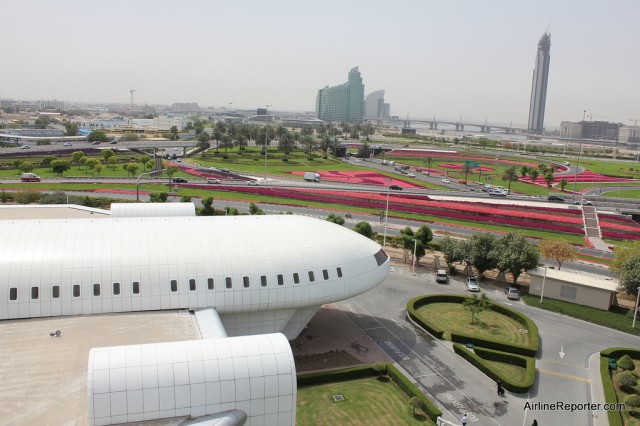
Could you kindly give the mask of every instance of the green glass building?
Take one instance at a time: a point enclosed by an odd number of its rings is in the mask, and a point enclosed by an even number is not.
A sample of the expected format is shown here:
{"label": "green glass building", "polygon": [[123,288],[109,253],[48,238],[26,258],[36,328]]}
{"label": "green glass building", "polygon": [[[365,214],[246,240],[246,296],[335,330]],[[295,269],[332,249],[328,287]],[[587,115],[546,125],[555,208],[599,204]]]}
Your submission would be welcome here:
{"label": "green glass building", "polygon": [[357,67],[350,69],[347,82],[338,86],[328,87],[319,90],[316,99],[316,117],[324,121],[358,123],[362,123],[364,119],[364,87],[361,75]]}

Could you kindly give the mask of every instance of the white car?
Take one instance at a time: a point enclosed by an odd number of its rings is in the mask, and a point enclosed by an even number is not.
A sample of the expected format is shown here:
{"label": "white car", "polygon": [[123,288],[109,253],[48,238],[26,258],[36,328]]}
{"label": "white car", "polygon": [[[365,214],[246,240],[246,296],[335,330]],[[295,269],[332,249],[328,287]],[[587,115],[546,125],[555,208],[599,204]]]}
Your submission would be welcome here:
{"label": "white car", "polygon": [[23,145],[19,148],[22,149],[29,149],[32,148],[28,145]]}
{"label": "white car", "polygon": [[449,180],[445,178],[441,180],[441,182],[446,183],[451,183],[450,180]]}
{"label": "white car", "polygon": [[66,142],[62,145],[65,146],[72,146],[72,143],[70,142]]}
{"label": "white car", "polygon": [[505,290],[505,294],[506,293],[508,299],[513,300],[519,300],[519,293],[517,288],[513,287],[510,287]]}
{"label": "white car", "polygon": [[407,176],[413,178],[414,178],[417,176],[413,173],[408,173]]}
{"label": "white car", "polygon": [[435,281],[438,283],[448,283],[448,275],[446,270],[444,269],[438,269],[436,272],[436,277]]}
{"label": "white car", "polygon": [[480,287],[476,278],[474,277],[468,277],[466,281],[467,290],[471,292],[478,292],[480,291]]}
{"label": "white car", "polygon": [[248,181],[248,185],[252,186],[256,186],[258,185],[258,181],[252,180],[254,181]]}
{"label": "white car", "polygon": [[208,178],[207,181],[207,183],[212,184],[219,184],[222,182],[218,179],[214,178]]}

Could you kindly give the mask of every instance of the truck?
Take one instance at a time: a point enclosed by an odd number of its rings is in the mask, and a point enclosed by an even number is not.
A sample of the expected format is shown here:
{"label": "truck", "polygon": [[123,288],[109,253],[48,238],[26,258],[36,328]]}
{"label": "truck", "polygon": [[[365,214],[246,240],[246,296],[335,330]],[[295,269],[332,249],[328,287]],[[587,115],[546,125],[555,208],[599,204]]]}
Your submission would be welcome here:
{"label": "truck", "polygon": [[312,172],[305,172],[304,175],[304,179],[307,181],[319,182],[320,180],[320,176],[318,173]]}
{"label": "truck", "polygon": [[40,182],[41,180],[41,178],[37,175],[33,173],[22,173],[21,176],[21,181],[24,182]]}

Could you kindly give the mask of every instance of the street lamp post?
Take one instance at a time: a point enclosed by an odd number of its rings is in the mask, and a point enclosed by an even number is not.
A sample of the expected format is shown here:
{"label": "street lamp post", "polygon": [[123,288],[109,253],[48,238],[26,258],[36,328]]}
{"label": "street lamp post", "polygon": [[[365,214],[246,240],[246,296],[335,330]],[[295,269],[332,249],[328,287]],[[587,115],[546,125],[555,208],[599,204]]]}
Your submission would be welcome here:
{"label": "street lamp post", "polygon": [[146,172],[141,174],[137,177],[136,190],[136,201],[139,202],[139,192],[140,178],[145,175],[148,175],[157,173],[161,173],[166,169],[163,169],[154,171],[148,172]]}
{"label": "street lamp post", "polygon": [[417,250],[417,239],[413,239],[414,245],[413,257],[412,262],[412,270],[414,275],[416,274],[415,271],[416,252]]}
{"label": "street lamp post", "polygon": [[547,273],[548,266],[544,266],[545,272],[543,277],[541,293],[540,298],[540,304],[544,303],[543,302],[543,299],[544,289]]}
{"label": "street lamp post", "polygon": [[579,146],[579,151],[578,156],[575,173],[574,176],[574,185],[572,199],[572,203],[575,203],[575,199],[577,182],[577,176],[579,169],[581,154],[582,141],[581,139]]}
{"label": "street lamp post", "polygon": [[[267,152],[268,132],[268,125],[267,118],[266,120],[267,115],[265,115],[265,141],[264,141],[265,159],[264,178],[266,182],[267,176]],[[266,105],[266,111],[268,115],[268,108],[273,105]]]}
{"label": "street lamp post", "polygon": [[[384,230],[383,244],[383,248],[387,247],[386,246],[387,229],[388,219],[389,198],[390,189],[388,184],[387,192],[386,203],[385,215]],[[388,178],[388,182],[392,181]]]}
{"label": "street lamp post", "polygon": [[640,300],[640,289],[638,289],[638,293],[636,302],[635,307],[633,320],[632,324],[632,328],[636,328],[635,327],[636,318]]}

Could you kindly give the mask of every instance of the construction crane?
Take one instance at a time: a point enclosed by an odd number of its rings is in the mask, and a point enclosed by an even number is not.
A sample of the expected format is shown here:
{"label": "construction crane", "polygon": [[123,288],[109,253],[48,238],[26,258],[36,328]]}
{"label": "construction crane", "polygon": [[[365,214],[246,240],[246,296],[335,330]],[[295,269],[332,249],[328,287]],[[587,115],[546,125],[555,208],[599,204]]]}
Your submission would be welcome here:
{"label": "construction crane", "polygon": [[131,97],[131,101],[130,112],[133,112],[133,94],[136,90],[132,88],[130,90]]}

